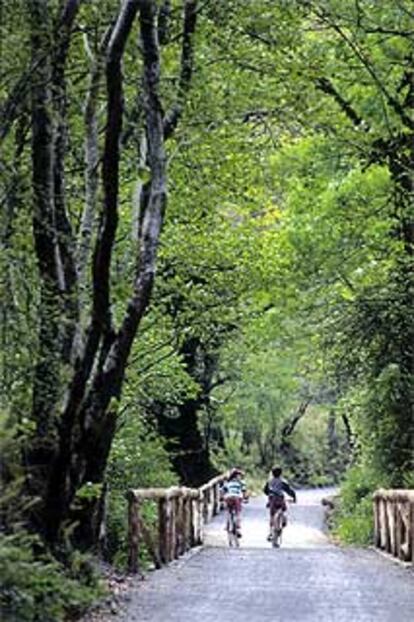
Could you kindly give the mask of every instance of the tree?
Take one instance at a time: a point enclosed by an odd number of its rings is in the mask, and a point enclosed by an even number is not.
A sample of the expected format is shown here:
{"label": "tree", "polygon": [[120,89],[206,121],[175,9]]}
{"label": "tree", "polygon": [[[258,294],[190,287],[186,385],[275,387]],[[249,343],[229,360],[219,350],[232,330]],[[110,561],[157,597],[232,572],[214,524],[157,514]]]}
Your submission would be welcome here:
{"label": "tree", "polygon": [[[34,434],[26,443],[27,491],[41,500],[32,511],[32,520],[48,541],[55,542],[61,538],[63,525],[72,515],[72,506],[76,493],[86,483],[98,484],[102,482],[116,422],[116,403],[119,399],[132,343],[149,302],[153,285],[158,244],[166,207],[167,166],[164,143],[173,133],[181,117],[191,79],[193,60],[193,42],[197,13],[197,2],[188,0],[183,8],[179,78],[175,100],[164,114],[160,96],[161,51],[159,40],[165,34],[157,30],[158,5],[150,0],[125,0],[114,17],[110,4],[104,6],[109,23],[97,53],[102,56],[93,67],[87,113],[87,131],[92,132],[95,102],[99,95],[95,73],[104,70],[106,118],[102,163],[102,203],[94,243],[88,314],[79,308],[79,275],[84,273],[87,257],[75,253],[76,245],[64,183],[70,131],[70,123],[79,123],[73,101],[67,102],[67,65],[80,51],[72,42],[81,5],[78,1],[61,2],[55,11],[54,3],[34,0],[27,7],[30,20],[32,55],[30,73],[22,78],[30,95],[34,249],[38,267],[40,292],[38,324],[39,329],[36,367],[34,373],[32,418],[35,423]],[[128,42],[137,17],[139,21],[142,56],[141,126],[147,147],[145,162],[149,172],[140,197],[140,223],[135,251],[135,267],[123,316],[116,325],[113,315],[113,258],[120,212],[119,201],[122,166],[122,130],[125,113],[122,70],[133,49]],[[95,538],[96,503],[93,499],[78,512],[77,539],[89,545]],[[95,7],[85,7],[81,18],[91,30],[101,26]],[[9,129],[20,111],[6,100],[5,107]],[[89,166],[88,192],[95,194],[97,189],[92,187],[93,162]],[[168,19],[168,2],[161,7],[164,19]],[[97,150],[96,135],[91,149]]]}

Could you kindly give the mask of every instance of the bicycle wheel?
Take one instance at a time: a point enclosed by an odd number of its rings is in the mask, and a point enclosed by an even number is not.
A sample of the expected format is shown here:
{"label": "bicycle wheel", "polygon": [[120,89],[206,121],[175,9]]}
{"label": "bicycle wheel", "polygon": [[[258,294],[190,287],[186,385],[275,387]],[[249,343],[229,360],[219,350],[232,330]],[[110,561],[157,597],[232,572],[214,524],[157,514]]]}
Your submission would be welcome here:
{"label": "bicycle wheel", "polygon": [[283,514],[281,510],[276,512],[273,520],[272,533],[272,540],[271,540],[273,548],[279,548],[281,544],[282,537],[283,523]]}
{"label": "bicycle wheel", "polygon": [[234,511],[229,511],[227,526],[228,539],[228,543],[230,547],[239,547],[240,543],[239,544],[239,539],[237,533],[237,528],[236,519]]}

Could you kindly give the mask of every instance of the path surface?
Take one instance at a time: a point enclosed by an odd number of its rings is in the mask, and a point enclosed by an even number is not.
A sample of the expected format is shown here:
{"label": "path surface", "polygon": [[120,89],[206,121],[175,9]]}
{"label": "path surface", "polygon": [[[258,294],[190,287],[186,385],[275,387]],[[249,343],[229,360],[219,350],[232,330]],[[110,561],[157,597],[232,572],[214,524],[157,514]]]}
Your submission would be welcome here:
{"label": "path surface", "polygon": [[217,517],[208,527],[205,547],[166,568],[155,572],[132,593],[128,608],[117,620],[124,622],[242,622],[414,622],[414,576],[413,571],[402,567],[370,550],[341,549],[331,544],[323,531],[323,516],[320,504],[321,493],[308,491],[298,494],[299,503],[289,508],[289,524],[285,531],[282,548],[274,550],[266,541],[267,525],[263,498],[253,500],[244,508],[242,546],[238,549],[227,549],[224,527],[224,516]]}
{"label": "path surface", "polygon": [[[332,547],[324,531],[324,512],[321,503],[322,497],[333,493],[334,489],[325,489],[300,491],[298,496],[299,504],[289,504],[289,523],[283,534],[283,548],[319,548]],[[243,537],[241,543],[244,548],[261,548],[269,549],[270,545],[266,540],[269,530],[265,507],[266,497],[260,497],[251,500],[248,504],[243,506]],[[205,546],[227,546],[227,536],[224,526],[224,516],[220,515],[206,527]]]}

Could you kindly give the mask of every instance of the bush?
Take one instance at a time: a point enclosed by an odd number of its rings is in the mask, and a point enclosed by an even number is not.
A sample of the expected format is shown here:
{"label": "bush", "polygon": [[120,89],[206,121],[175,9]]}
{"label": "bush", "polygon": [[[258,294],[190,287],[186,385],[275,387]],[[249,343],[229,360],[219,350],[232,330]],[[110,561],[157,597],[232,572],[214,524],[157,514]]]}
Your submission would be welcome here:
{"label": "bush", "polygon": [[45,552],[39,553],[42,549],[40,539],[21,530],[19,533],[11,535],[0,534],[0,603],[1,619],[8,622],[57,622],[65,620],[84,611],[98,596],[102,595],[103,590],[89,564],[87,574],[79,570],[86,565],[85,558],[80,559],[78,554],[72,571],[66,568]]}
{"label": "bush", "polygon": [[373,509],[372,494],[377,488],[389,485],[382,474],[369,467],[356,465],[349,470],[341,488],[339,505],[334,517],[334,532],[340,540],[346,543],[365,546],[372,543],[373,533]]}
{"label": "bush", "polygon": [[372,502],[371,498],[364,498],[354,507],[353,511],[348,513],[344,512],[340,505],[339,515],[335,521],[334,533],[338,536],[341,541],[345,543],[366,546],[372,542],[373,532],[373,517]]}

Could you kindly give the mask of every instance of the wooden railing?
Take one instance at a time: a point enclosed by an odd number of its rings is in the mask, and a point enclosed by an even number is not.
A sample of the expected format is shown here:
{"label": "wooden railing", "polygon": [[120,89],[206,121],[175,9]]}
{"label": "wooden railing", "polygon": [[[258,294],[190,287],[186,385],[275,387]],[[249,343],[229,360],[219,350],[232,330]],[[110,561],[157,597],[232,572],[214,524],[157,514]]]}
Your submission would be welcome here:
{"label": "wooden railing", "polygon": [[388,490],[380,489],[374,493],[374,528],[375,546],[404,561],[414,563],[414,490]]}
{"label": "wooden railing", "polygon": [[[220,511],[220,487],[228,474],[223,474],[211,480],[200,488],[194,489],[183,487],[136,489],[129,490],[128,495],[129,508],[128,563],[130,572],[135,573],[140,571],[139,556],[140,548],[143,543],[151,557],[156,568],[168,563],[195,546],[202,544],[204,535],[203,530],[204,524]],[[155,521],[156,527],[155,533],[145,524],[142,514],[142,506],[147,501],[152,501],[156,515]]]}

